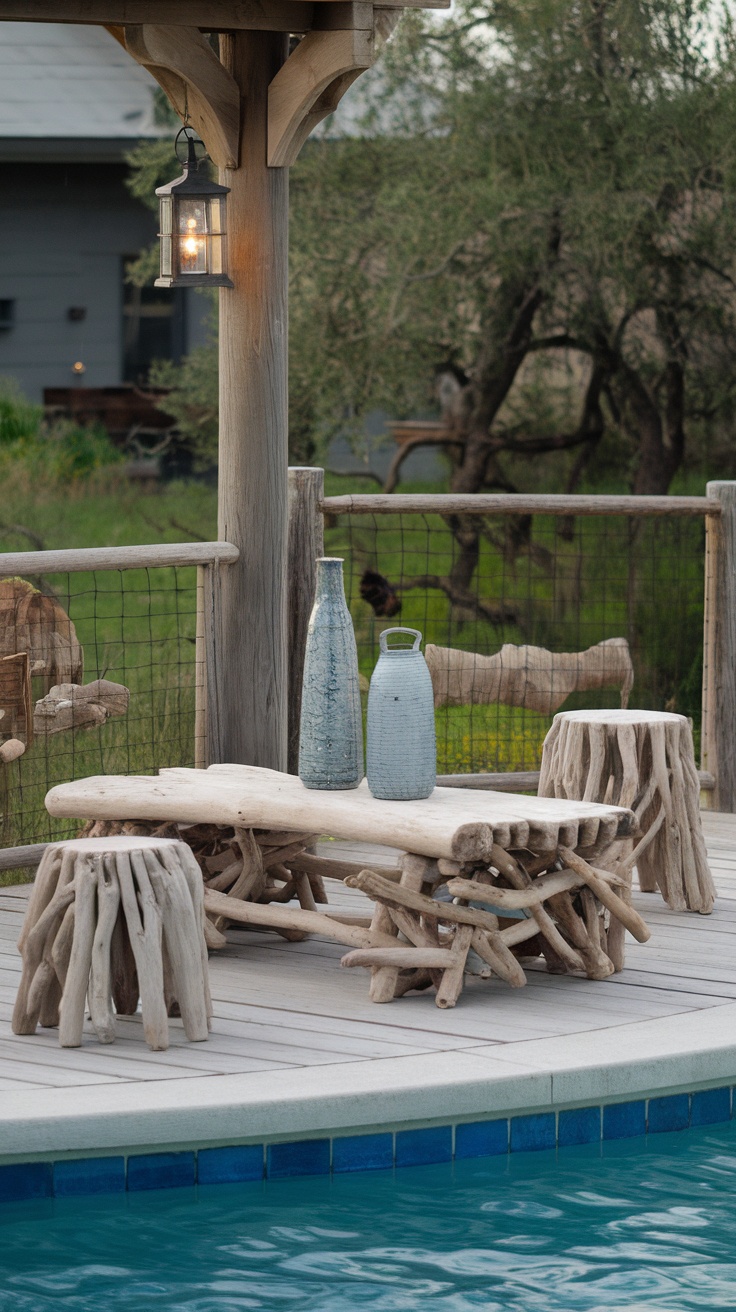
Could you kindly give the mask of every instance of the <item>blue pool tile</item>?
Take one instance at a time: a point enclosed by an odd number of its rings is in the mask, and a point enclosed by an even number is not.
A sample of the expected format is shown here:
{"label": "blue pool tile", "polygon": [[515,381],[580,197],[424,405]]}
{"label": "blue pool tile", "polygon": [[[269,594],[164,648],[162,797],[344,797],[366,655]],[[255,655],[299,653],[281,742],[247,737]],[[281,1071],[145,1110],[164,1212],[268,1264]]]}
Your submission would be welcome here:
{"label": "blue pool tile", "polygon": [[560,1111],[558,1119],[558,1143],[560,1147],[599,1142],[601,1135],[601,1109],[597,1106]]}
{"label": "blue pool tile", "polygon": [[638,1136],[646,1133],[645,1102],[641,1100],[619,1104],[608,1105],[603,1108],[603,1138],[607,1140]]}
{"label": "blue pool tile", "polygon": [[193,1152],[186,1152],[148,1154],[129,1157],[127,1165],[127,1188],[131,1191],[186,1187],[194,1185],[195,1179],[195,1157]]}
{"label": "blue pool tile", "polygon": [[52,1164],[48,1162],[0,1165],[0,1203],[52,1197]]}
{"label": "blue pool tile", "polygon": [[535,1151],[553,1148],[556,1146],[555,1126],[555,1113],[543,1113],[511,1118],[511,1127],[510,1139],[511,1151]]}
{"label": "blue pool tile", "polygon": [[330,1174],[330,1143],[328,1139],[320,1139],[268,1145],[267,1156],[267,1174],[269,1178],[277,1178],[304,1175]]}
{"label": "blue pool tile", "polygon": [[687,1093],[651,1098],[648,1105],[648,1132],[652,1133],[681,1130],[688,1127],[690,1116],[689,1097]]}
{"label": "blue pool tile", "polygon": [[481,1156],[505,1154],[509,1149],[509,1130],[508,1119],[458,1124],[455,1130],[455,1158],[472,1158]]}
{"label": "blue pool tile", "polygon": [[57,1161],[53,1169],[53,1190],[55,1196],[78,1196],[125,1192],[125,1159],[121,1156]]}
{"label": "blue pool tile", "polygon": [[449,1125],[419,1129],[396,1131],[396,1166],[417,1165],[450,1161],[452,1157],[452,1128]]}
{"label": "blue pool tile", "polygon": [[197,1156],[197,1178],[199,1184],[219,1184],[262,1179],[264,1174],[264,1155],[263,1144],[258,1145],[234,1146],[206,1149],[200,1149]]}
{"label": "blue pool tile", "polygon": [[695,1126],[705,1126],[729,1120],[731,1113],[731,1091],[729,1086],[696,1092],[692,1096],[690,1125]]}
{"label": "blue pool tile", "polygon": [[393,1164],[393,1135],[389,1133],[377,1133],[364,1135],[347,1136],[334,1139],[332,1147],[332,1164],[334,1172],[345,1172],[354,1170],[391,1168]]}

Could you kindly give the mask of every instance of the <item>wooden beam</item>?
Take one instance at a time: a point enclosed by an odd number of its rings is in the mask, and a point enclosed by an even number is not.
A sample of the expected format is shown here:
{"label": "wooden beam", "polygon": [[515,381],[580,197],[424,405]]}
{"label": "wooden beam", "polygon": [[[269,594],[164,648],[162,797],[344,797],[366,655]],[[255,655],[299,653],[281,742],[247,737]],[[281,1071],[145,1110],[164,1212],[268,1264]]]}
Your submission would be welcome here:
{"label": "wooden beam", "polygon": [[[312,26],[305,13],[314,7],[303,0],[174,0],[49,0],[0,0],[0,20],[65,23],[108,26],[113,25],[149,24],[171,26],[195,27],[204,32],[248,30],[303,31]],[[381,8],[419,8],[448,9],[451,0],[381,0]],[[340,5],[345,0],[321,0],[321,4]]]}
{"label": "wooden beam", "polygon": [[304,142],[317,124],[335,110],[343,94],[362,72],[371,66],[373,59],[373,32],[352,29],[343,31],[312,31],[303,38],[269,86],[268,95],[268,164],[272,167],[281,167],[294,163]]}
{"label": "wooden beam", "polygon": [[286,604],[287,493],[288,171],[266,167],[268,86],[287,56],[287,37],[275,33],[241,32],[221,36],[221,58],[241,90],[242,131],[238,169],[222,171],[220,181],[231,188],[228,204],[228,264],[234,287],[220,292],[219,375],[220,394],[219,523],[241,552],[238,564],[221,572],[219,702],[221,730],[219,760],[285,769],[287,756],[287,627]]}
{"label": "wooden beam", "polygon": [[147,69],[162,87],[179,116],[184,120],[188,111],[192,124],[204,142],[211,159],[221,168],[237,168],[240,127],[240,94],[237,84],[224,68],[207,40],[196,27],[187,28],[145,24],[125,26],[125,44],[128,51],[137,62]]}

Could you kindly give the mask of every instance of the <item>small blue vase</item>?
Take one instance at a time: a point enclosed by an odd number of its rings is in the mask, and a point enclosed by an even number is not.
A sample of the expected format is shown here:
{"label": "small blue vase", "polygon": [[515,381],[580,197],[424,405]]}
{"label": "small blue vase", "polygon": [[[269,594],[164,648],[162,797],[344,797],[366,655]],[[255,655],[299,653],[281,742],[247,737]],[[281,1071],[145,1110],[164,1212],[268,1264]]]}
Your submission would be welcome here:
{"label": "small blue vase", "polygon": [[[416,800],[428,797],[433,792],[436,782],[436,745],[433,688],[429,670],[419,647],[422,636],[418,630],[391,627],[380,634],[380,655],[370,683],[367,719],[367,775],[369,788],[373,797],[389,800]],[[414,639],[411,645],[389,647],[389,640],[395,634]]]}
{"label": "small blue vase", "polygon": [[310,618],[306,645],[301,710],[298,774],[307,788],[325,790],[355,789],[363,778],[363,739],[357,651],[351,616],[345,598],[341,558],[319,558],[317,562],[315,601]]}

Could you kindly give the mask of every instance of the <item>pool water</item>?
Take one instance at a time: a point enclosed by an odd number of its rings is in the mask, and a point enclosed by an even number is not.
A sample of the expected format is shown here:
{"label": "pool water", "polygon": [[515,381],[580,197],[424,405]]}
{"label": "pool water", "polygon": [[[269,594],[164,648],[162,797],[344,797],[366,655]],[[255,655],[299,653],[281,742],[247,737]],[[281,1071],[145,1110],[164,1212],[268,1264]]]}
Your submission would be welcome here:
{"label": "pool water", "polygon": [[591,1147],[370,1173],[6,1206],[0,1210],[0,1312],[106,1312],[181,1309],[187,1312],[363,1312],[558,1312],[677,1312],[681,1309],[736,1308],[736,1123]]}

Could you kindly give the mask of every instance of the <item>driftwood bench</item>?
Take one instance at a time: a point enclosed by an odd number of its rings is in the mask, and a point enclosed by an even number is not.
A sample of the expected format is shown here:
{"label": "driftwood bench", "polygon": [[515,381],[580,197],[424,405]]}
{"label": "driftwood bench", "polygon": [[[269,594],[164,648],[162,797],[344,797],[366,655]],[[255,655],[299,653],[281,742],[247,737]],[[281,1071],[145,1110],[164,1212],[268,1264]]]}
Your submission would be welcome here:
{"label": "driftwood bench", "polygon": [[[430,798],[410,803],[373,800],[365,784],[345,792],[308,791],[296,777],[248,766],[218,765],[205,770],[169,769],[154,777],[101,776],[55,787],[45,799],[53,816],[233,826],[241,856],[205,889],[205,910],[218,929],[229,922],[271,928],[289,936],[318,932],[351,948],[342,965],[371,969],[371,997],[378,1002],[434,984],[438,1006],[454,1006],[471,962],[474,973],[495,974],[514,987],[527,982],[520,958],[543,956],[553,973],[580,971],[599,980],[622,968],[624,930],[645,941],[650,933],[630,903],[631,868],[621,858],[629,852],[636,819],[627,808],[487,791],[437,788]],[[304,850],[319,834],[392,846],[405,854],[394,876],[320,858]],[[310,897],[314,879],[338,877],[363,891],[375,904],[371,917],[318,911]],[[287,905],[285,899],[299,894],[301,906]]]}

